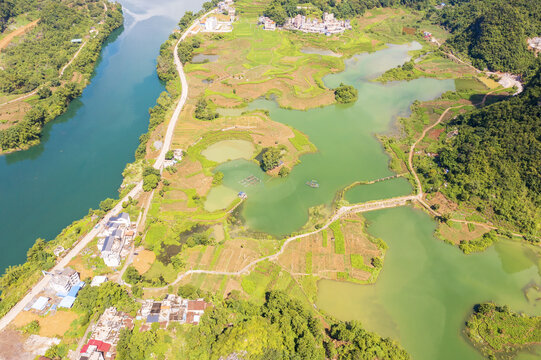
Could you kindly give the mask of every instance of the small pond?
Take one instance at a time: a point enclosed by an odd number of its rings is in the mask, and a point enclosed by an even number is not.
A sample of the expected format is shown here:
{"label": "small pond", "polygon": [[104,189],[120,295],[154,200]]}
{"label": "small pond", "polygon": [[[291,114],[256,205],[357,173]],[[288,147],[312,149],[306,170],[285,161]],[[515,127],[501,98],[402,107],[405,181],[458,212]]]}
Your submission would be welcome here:
{"label": "small pond", "polygon": [[205,63],[218,61],[219,55],[203,54],[197,54],[195,55],[194,55],[191,61],[191,63],[196,64],[200,64]]}
{"label": "small pond", "polygon": [[202,151],[202,155],[206,157],[207,159],[221,163],[230,160],[240,159],[242,158],[246,159],[250,159],[254,152],[254,147],[252,143],[248,141],[244,140],[225,140],[216,143],[210,146],[206,149]]}
{"label": "small pond", "polygon": [[205,210],[211,212],[227,208],[235,199],[237,196],[237,191],[222,185],[220,185],[212,188],[207,196],[204,206]]}
{"label": "small pond", "polygon": [[406,178],[396,178],[370,184],[357,185],[346,192],[345,197],[346,200],[351,203],[358,203],[380,199],[402,196],[405,196],[412,193],[412,187]]}

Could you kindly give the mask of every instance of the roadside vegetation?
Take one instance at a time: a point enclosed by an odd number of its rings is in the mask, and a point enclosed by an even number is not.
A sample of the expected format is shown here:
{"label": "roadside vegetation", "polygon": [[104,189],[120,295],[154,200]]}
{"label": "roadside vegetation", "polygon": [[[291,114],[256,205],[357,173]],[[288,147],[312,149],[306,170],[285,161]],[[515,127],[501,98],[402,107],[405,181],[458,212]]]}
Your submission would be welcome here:
{"label": "roadside vegetation", "polygon": [[490,359],[503,358],[510,358],[519,351],[531,345],[538,345],[541,341],[541,317],[537,316],[531,316],[511,311],[508,306],[501,306],[490,303],[483,303],[475,306],[473,313],[467,321],[464,330],[468,338],[479,351],[486,357]]}

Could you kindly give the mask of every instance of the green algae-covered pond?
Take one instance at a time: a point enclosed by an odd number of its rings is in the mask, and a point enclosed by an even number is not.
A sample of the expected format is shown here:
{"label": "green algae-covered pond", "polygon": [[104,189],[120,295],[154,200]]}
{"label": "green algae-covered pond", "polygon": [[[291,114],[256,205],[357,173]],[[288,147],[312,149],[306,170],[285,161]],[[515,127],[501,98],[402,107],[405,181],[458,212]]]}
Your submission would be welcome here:
{"label": "green algae-covered pond", "polygon": [[221,163],[222,162],[243,158],[249,160],[254,152],[254,147],[252,143],[248,141],[244,140],[224,140],[211,145],[209,147],[202,151],[202,155],[206,157],[207,159]]}
{"label": "green algae-covered pond", "polygon": [[[408,207],[404,207],[365,214],[369,222],[368,232],[385,240],[389,246],[383,269],[375,285],[365,286],[348,283],[324,280],[319,282],[317,307],[341,320],[360,320],[366,329],[398,340],[415,359],[478,359],[482,358],[462,335],[463,326],[474,305],[482,302],[493,301],[498,304],[506,304],[516,311],[522,311],[532,315],[541,315],[539,293],[526,297],[527,285],[541,283],[539,262],[541,250],[532,246],[504,240],[481,254],[465,255],[458,249],[444,243],[433,236],[436,224],[429,216],[422,212]],[[529,360],[528,354],[522,354],[521,358]]]}
{"label": "green algae-covered pond", "polygon": [[[281,109],[273,101],[257,100],[250,104],[250,109],[268,109],[272,119],[291,126],[307,134],[311,142],[316,145],[318,152],[302,156],[300,164],[296,165],[286,179],[275,178],[264,182],[264,186],[253,188],[244,187],[237,181],[231,181],[231,172],[241,172],[261,177],[265,174],[256,165],[247,161],[220,165],[219,170],[225,173],[225,184],[237,191],[246,191],[249,195],[242,213],[247,223],[252,229],[280,236],[296,231],[308,220],[308,209],[313,206],[330,203],[338,190],[356,181],[372,180],[393,175],[388,166],[389,158],[375,135],[389,130],[391,122],[398,116],[408,114],[410,105],[416,100],[429,100],[439,97],[441,93],[454,89],[454,80],[419,79],[408,82],[391,83],[384,85],[371,81],[381,73],[406,61],[410,50],[418,48],[417,45],[395,45],[378,52],[356,56],[346,61],[346,71],[328,76],[324,79],[327,86],[333,88],[343,82],[355,86],[359,92],[359,100],[353,105],[336,105],[305,111]],[[409,193],[402,178],[387,184],[373,184],[371,194],[386,197]],[[362,198],[364,189],[353,188],[351,196]],[[316,189],[307,186],[306,181],[317,180],[320,186]]]}
{"label": "green algae-covered pond", "polygon": [[[534,300],[540,294],[529,294],[523,290],[533,283],[540,284],[539,267],[539,252],[533,248],[510,242],[499,243],[485,253],[465,256],[458,249],[434,238],[435,222],[424,213],[408,206],[365,214],[370,223],[369,231],[387,242],[390,248],[379,281],[374,285],[362,285],[320,280],[316,306],[341,320],[361,320],[367,329],[398,340],[415,359],[481,359],[480,355],[462,336],[462,327],[473,306],[479,302],[490,301],[510,305],[512,309],[533,314],[541,314]],[[326,86],[335,87],[342,82],[353,85],[359,90],[359,100],[353,105],[337,105],[306,111],[281,110],[274,102],[259,99],[250,105],[250,109],[263,108],[269,110],[273,120],[289,125],[304,132],[318,149],[317,153],[304,155],[287,178],[269,178],[254,162],[241,159],[221,164],[217,169],[225,173],[224,186],[248,194],[242,213],[250,228],[280,236],[297,230],[307,221],[309,207],[322,204],[330,204],[337,190],[357,181],[367,181],[394,175],[388,168],[389,158],[374,135],[389,131],[394,118],[407,115],[412,101],[437,98],[443,92],[454,89],[454,80],[419,79],[408,82],[395,82],[384,85],[370,81],[384,71],[405,62],[412,47],[402,45],[348,59],[345,72],[325,77]],[[360,202],[410,194],[412,188],[405,178],[354,187],[345,194],[349,202]],[[242,180],[251,176],[257,177],[261,181],[251,186],[242,186]],[[316,189],[306,186],[305,182],[315,179],[321,186]],[[536,356],[522,353],[518,358],[526,360]]]}

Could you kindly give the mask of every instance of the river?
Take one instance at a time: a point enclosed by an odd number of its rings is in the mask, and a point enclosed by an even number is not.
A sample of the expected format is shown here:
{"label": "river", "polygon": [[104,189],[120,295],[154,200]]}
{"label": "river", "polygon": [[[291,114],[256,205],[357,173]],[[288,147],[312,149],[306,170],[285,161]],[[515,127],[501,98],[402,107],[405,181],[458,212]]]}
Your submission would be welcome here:
{"label": "river", "polygon": [[156,74],[155,63],[160,47],[186,10],[199,10],[203,0],[120,0],[124,8],[125,21],[124,28],[116,30],[103,47],[100,59],[90,84],[84,91],[82,96],[71,103],[67,112],[45,127],[41,144],[28,150],[0,157],[0,269],[24,262],[27,250],[38,237],[52,240],[65,226],[87,214],[89,208],[97,208],[101,199],[118,196],[117,190],[122,181],[122,171],[127,163],[134,160],[134,152],[138,144],[138,137],[147,130],[148,122],[148,108],[154,106],[155,100],[164,89]]}

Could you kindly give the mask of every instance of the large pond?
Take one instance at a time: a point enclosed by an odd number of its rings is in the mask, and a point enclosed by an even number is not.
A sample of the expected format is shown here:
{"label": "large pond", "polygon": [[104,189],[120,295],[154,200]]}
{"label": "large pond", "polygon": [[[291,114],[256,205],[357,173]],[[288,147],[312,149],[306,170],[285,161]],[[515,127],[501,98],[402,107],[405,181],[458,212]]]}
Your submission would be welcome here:
{"label": "large pond", "polygon": [[[307,221],[309,207],[322,204],[330,204],[337,190],[356,181],[379,179],[393,174],[388,167],[389,158],[374,134],[388,131],[391,123],[396,116],[408,114],[410,105],[416,100],[429,100],[437,97],[443,92],[454,89],[454,82],[450,80],[420,79],[408,82],[400,82],[383,85],[370,80],[386,70],[403,63],[408,59],[408,52],[419,45],[415,44],[395,46],[370,54],[363,54],[347,60],[345,72],[324,78],[326,85],[332,88],[343,82],[355,86],[359,92],[359,101],[350,105],[336,105],[305,111],[296,111],[281,109],[272,101],[258,100],[250,104],[250,109],[263,108],[268,109],[273,120],[292,126],[307,134],[318,149],[317,153],[301,156],[301,163],[293,168],[289,176],[283,180],[275,178],[264,182],[263,186],[245,186],[237,180],[231,180],[231,172],[263,177],[263,172],[254,164],[247,161],[221,165],[219,170],[224,172],[226,185],[237,191],[245,191],[249,194],[242,213],[251,228],[279,236],[296,231]],[[381,198],[403,193],[407,186],[402,178],[384,185],[373,184]],[[317,180],[321,186],[317,189],[307,186],[306,181]],[[364,190],[352,189],[353,194]],[[369,191],[374,197],[375,191]]]}
{"label": "large pond", "polygon": [[139,135],[147,130],[148,122],[148,111],[164,88],[157,77],[155,60],[162,42],[166,40],[185,10],[198,10],[204,0],[120,0],[124,8],[125,26],[114,33],[103,48],[100,60],[91,83],[84,91],[82,97],[72,102],[66,114],[46,126],[41,145],[26,151],[0,157],[0,271],[7,267],[24,261],[27,250],[38,237],[53,239],[65,226],[85,215],[89,208],[97,208],[100,201],[107,197],[116,197],[118,188],[122,180],[121,174],[126,163],[133,161]]}
{"label": "large pond", "polygon": [[[415,359],[481,359],[480,355],[466,341],[461,332],[465,321],[475,304],[488,301],[509,305],[514,310],[541,316],[539,293],[527,293],[528,284],[541,284],[540,269],[541,249],[509,241],[498,243],[484,253],[465,256],[461,251],[434,238],[435,223],[429,216],[420,211],[405,207],[365,214],[370,224],[368,229],[370,233],[385,240],[389,246],[383,269],[375,285],[366,286],[332,281],[320,281],[317,306],[336,317],[344,320],[359,319],[366,328],[384,336],[389,336],[399,341]],[[521,358],[533,358],[524,353]]]}
{"label": "large pond", "polygon": [[[398,340],[415,359],[481,359],[480,355],[467,343],[462,334],[462,327],[473,306],[481,301],[495,301],[532,314],[539,314],[541,309],[533,303],[540,294],[524,294],[523,289],[532,283],[540,284],[539,267],[539,251],[527,246],[509,242],[500,243],[483,254],[465,256],[457,249],[434,238],[435,222],[423,212],[406,207],[365,214],[370,222],[369,232],[387,241],[390,247],[381,276],[376,285],[366,286],[329,281],[320,281],[317,306],[330,314],[342,320],[360,319],[366,328]],[[370,81],[384,71],[406,61],[410,50],[419,47],[415,46],[395,46],[370,54],[361,55],[348,60],[345,72],[325,77],[325,83],[330,87],[336,87],[342,82],[353,85],[359,90],[359,100],[353,105],[338,105],[307,111],[281,110],[273,101],[257,100],[249,107],[268,109],[273,120],[292,126],[306,133],[318,149],[317,153],[304,155],[286,179],[270,178],[252,161],[237,160],[221,164],[217,169],[225,173],[224,186],[249,194],[243,209],[243,216],[251,228],[279,236],[295,231],[307,221],[309,206],[330,204],[337,190],[356,181],[368,181],[393,175],[388,168],[389,158],[374,135],[390,131],[393,118],[409,114],[409,107],[414,100],[428,100],[438,97],[442,92],[455,89],[453,80],[420,79],[408,82],[395,82],[384,85]],[[353,203],[409,194],[413,190],[405,178],[354,187],[346,193],[346,199]],[[305,182],[316,179],[321,186],[316,189],[306,186]]]}

